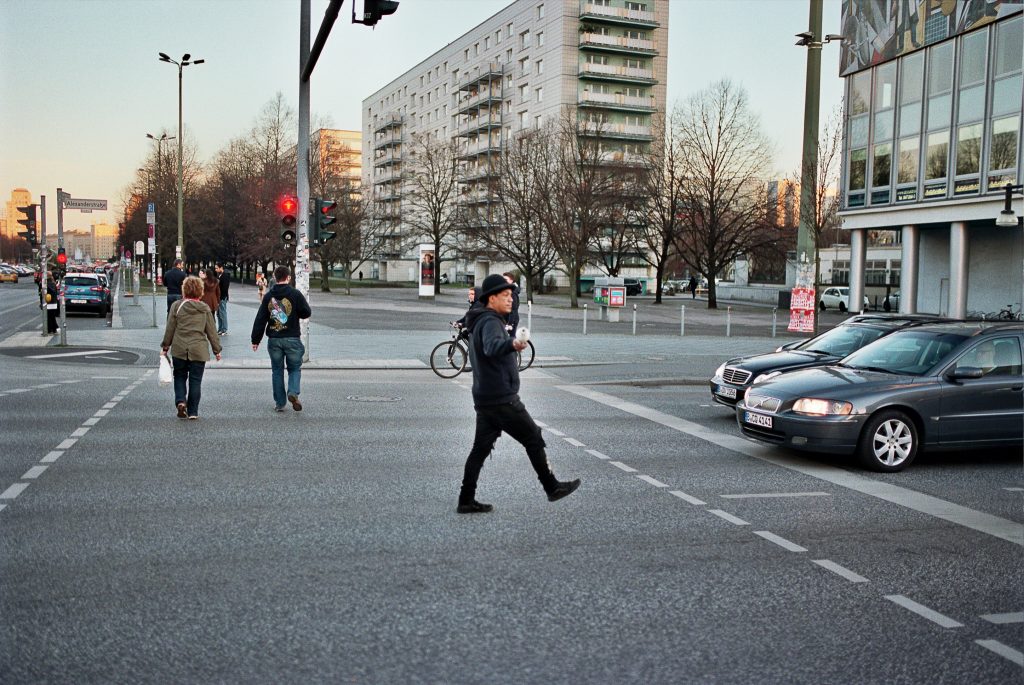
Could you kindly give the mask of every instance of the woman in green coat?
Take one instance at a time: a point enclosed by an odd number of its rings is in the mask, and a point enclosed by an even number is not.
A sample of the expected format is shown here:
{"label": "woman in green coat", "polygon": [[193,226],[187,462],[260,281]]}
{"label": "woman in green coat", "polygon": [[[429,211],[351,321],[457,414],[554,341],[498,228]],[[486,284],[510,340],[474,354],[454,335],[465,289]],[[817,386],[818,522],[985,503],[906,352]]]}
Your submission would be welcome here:
{"label": "woman in green coat", "polygon": [[170,351],[173,365],[175,404],[178,418],[194,420],[199,419],[198,408],[201,397],[201,385],[206,363],[210,358],[211,346],[217,361],[221,359],[222,348],[211,308],[201,300],[205,289],[202,280],[190,275],[182,284],[183,299],[172,304],[169,313],[161,347],[165,355]]}

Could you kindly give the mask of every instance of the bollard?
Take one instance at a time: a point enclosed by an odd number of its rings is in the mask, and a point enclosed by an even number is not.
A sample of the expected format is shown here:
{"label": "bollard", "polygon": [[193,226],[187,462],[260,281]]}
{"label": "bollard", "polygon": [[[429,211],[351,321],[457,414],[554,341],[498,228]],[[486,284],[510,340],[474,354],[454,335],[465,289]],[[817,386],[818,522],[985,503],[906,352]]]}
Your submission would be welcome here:
{"label": "bollard", "polygon": [[532,322],[532,301],[528,301],[528,319],[527,326],[528,330],[533,331]]}
{"label": "bollard", "polygon": [[584,311],[583,312],[583,335],[585,336],[587,333],[587,321],[588,305],[585,303],[583,306]]}
{"label": "bollard", "polygon": [[637,305],[633,303],[633,314],[632,329],[632,333],[635,337],[636,333],[637,308]]}
{"label": "bollard", "polygon": [[727,306],[727,324],[726,329],[727,327],[726,333],[727,337],[731,337],[731,306]]}
{"label": "bollard", "polygon": [[680,335],[684,337],[685,329],[685,305],[681,305],[681,310],[680,331]]}
{"label": "bollard", "polygon": [[773,306],[772,327],[772,337],[775,338],[776,336],[777,318],[777,314],[778,308]]}

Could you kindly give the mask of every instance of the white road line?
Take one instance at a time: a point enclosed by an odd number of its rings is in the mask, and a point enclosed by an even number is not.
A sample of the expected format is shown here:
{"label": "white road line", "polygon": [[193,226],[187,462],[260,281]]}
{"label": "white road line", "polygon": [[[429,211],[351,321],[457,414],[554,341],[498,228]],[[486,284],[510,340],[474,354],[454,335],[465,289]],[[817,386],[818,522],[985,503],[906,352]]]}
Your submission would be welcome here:
{"label": "white road line", "polygon": [[28,470],[20,479],[26,480],[30,480],[36,478],[44,472],[48,467],[47,465],[35,465]]}
{"label": "white road line", "polygon": [[984,620],[994,624],[1003,624],[1024,623],[1024,612],[1013,612],[1009,613],[987,614],[979,616]]}
{"label": "white road line", "polygon": [[744,438],[719,432],[696,423],[580,386],[562,385],[556,388],[643,418],[731,450],[873,497],[1020,545],[1024,545],[1024,525],[906,488],[876,480],[821,462],[816,463],[800,457],[788,455],[768,446],[755,443]]}
{"label": "white road line", "polygon": [[645,475],[636,475],[637,478],[646,482],[656,487],[663,488],[668,485],[657,480],[652,477]]}
{"label": "white road line", "polygon": [[40,384],[32,387],[38,389],[42,389],[54,387],[59,387],[59,384],[51,383],[43,383],[45,384]]}
{"label": "white road line", "polygon": [[979,639],[974,641],[979,645],[1011,661],[1019,666],[1024,666],[1024,653],[1010,647],[996,640],[983,640]]}
{"label": "white road line", "polygon": [[87,434],[91,427],[80,427],[71,433],[71,437],[82,437]]}
{"label": "white road line", "polygon": [[584,443],[581,442],[573,438],[565,437],[564,440],[568,443],[574,446],[579,447],[585,447]]}
{"label": "white road line", "polygon": [[885,595],[885,599],[887,599],[945,628],[956,628],[963,627],[963,624],[941,614],[902,595]]}
{"label": "white road line", "polygon": [[80,356],[112,353],[117,352],[114,350],[95,350],[59,353],[43,355],[32,355],[25,357],[29,359],[41,359],[56,358]]}
{"label": "white road line", "polygon": [[812,560],[812,562],[840,576],[853,583],[864,583],[869,582],[868,579],[828,559],[822,559],[820,560]]}
{"label": "white road line", "polygon": [[82,381],[80,379],[76,379],[74,380],[62,380],[58,381],[58,383],[65,384],[72,384],[77,383]]}
{"label": "white road line", "polygon": [[1002,489],[1013,492],[1024,492],[1024,487],[1006,487]]}
{"label": "white road line", "polygon": [[546,426],[548,425],[540,421],[536,421],[535,419],[535,424],[539,427],[544,428],[548,427]]}
{"label": "white road line", "polygon": [[7,499],[12,500],[18,497],[29,485],[29,483],[15,483],[9,487],[2,493],[0,493],[0,499]]}
{"label": "white road line", "polygon": [[609,463],[614,466],[628,473],[634,473],[638,470],[631,467],[621,462],[617,461],[610,461]]}
{"label": "white road line", "polygon": [[115,402],[109,402],[105,404],[104,404],[102,408],[104,410],[108,410],[113,408],[116,407],[117,403]]}
{"label": "white road line", "polygon": [[56,461],[63,455],[63,451],[55,451],[50,452],[40,460],[43,463],[52,463]]}
{"label": "white road line", "polygon": [[610,457],[596,450],[592,449],[587,449],[586,452],[600,459],[606,460],[610,459]]}
{"label": "white road line", "polygon": [[822,492],[796,492],[792,493],[771,493],[749,494],[732,494],[720,495],[720,497],[728,499],[759,498],[777,498],[830,496],[830,493]]}
{"label": "white road line", "polygon": [[673,490],[668,493],[681,499],[691,504],[701,506],[707,503],[697,498],[691,496],[681,491]]}
{"label": "white road line", "polygon": [[121,380],[131,378],[128,376],[92,376],[91,379],[95,380],[116,379]]}
{"label": "white road line", "polygon": [[93,417],[88,419],[83,422],[82,426],[92,426],[99,422],[100,417]]}
{"label": "white road line", "polygon": [[735,525],[750,525],[748,522],[720,509],[709,509],[707,511]]}
{"label": "white road line", "polygon": [[768,531],[754,531],[754,534],[759,536],[782,547],[788,551],[801,553],[808,550],[786,539],[776,535]]}
{"label": "white road line", "polygon": [[16,394],[28,392],[30,391],[30,389],[22,388],[17,388],[13,389],[10,389],[6,391],[4,391],[8,394]]}
{"label": "white road line", "polygon": [[63,441],[58,445],[57,445],[56,449],[61,450],[66,450],[72,447],[77,441],[77,439],[70,439],[70,438]]}
{"label": "white road line", "polygon": [[559,437],[563,437],[566,435],[562,432],[547,426],[546,430],[552,434]]}
{"label": "white road line", "polygon": [[8,505],[4,504],[0,504],[0,511],[2,511]]}

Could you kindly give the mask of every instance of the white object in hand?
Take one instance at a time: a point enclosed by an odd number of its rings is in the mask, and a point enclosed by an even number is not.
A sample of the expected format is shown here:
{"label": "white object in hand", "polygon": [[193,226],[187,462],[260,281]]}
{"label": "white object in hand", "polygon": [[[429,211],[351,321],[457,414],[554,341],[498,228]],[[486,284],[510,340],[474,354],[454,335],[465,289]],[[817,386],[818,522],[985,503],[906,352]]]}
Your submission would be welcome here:
{"label": "white object in hand", "polygon": [[519,341],[524,343],[528,341],[530,336],[529,330],[525,327],[520,327],[516,333],[516,339]]}

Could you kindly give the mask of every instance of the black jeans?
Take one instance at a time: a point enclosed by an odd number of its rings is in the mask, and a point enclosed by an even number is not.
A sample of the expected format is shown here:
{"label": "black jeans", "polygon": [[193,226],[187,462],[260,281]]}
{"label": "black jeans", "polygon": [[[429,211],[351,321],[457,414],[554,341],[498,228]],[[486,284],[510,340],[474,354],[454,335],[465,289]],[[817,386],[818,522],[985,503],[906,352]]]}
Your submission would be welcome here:
{"label": "black jeans", "polygon": [[205,362],[172,357],[175,395],[175,406],[180,402],[186,402],[188,416],[198,416],[198,408],[201,397],[201,387],[205,366]]}
{"label": "black jeans", "polygon": [[473,445],[465,465],[463,482],[459,498],[460,503],[468,503],[474,500],[478,477],[485,460],[490,454],[497,439],[503,431],[526,448],[527,455],[545,491],[549,491],[557,485],[557,480],[551,470],[546,456],[545,445],[540,429],[533,420],[521,400],[517,399],[510,403],[476,408],[476,431]]}

